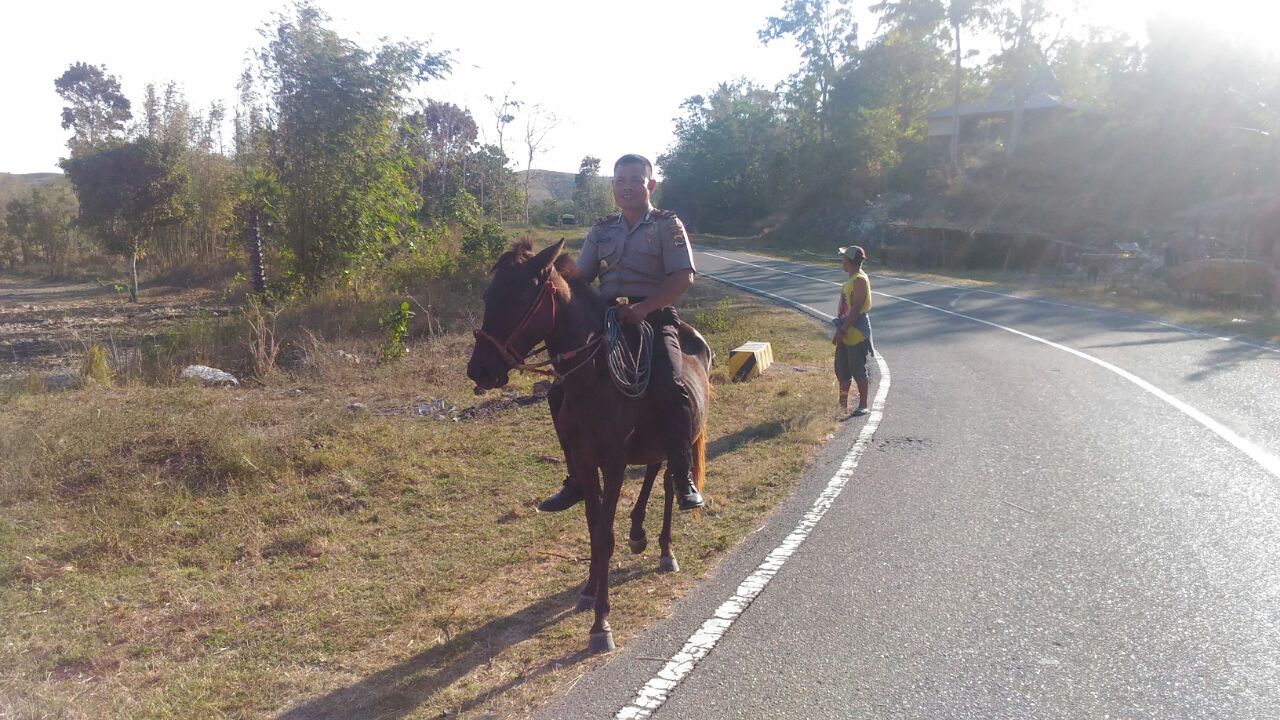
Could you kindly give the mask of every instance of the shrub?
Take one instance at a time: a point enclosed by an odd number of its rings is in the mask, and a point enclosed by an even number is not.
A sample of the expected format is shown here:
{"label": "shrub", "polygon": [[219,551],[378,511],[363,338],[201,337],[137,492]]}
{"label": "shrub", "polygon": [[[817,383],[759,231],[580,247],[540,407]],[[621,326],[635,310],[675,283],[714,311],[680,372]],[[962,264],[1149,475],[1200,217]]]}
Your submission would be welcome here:
{"label": "shrub", "polygon": [[462,253],[470,258],[487,261],[496,258],[505,248],[507,244],[507,238],[501,226],[496,223],[486,222],[479,226],[468,229],[462,237]]}

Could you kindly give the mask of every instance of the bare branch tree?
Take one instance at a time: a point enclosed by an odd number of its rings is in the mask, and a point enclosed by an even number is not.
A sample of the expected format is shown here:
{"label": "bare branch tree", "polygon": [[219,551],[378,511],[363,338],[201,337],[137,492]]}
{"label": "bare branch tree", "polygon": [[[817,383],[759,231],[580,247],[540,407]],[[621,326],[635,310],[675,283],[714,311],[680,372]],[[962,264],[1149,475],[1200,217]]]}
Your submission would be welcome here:
{"label": "bare branch tree", "polygon": [[530,221],[530,210],[529,187],[531,178],[532,162],[538,152],[545,149],[543,144],[547,134],[559,124],[560,120],[555,115],[539,104],[531,107],[526,115],[525,140],[527,151],[526,171],[524,181],[524,222],[527,226]]}
{"label": "bare branch tree", "polygon": [[[489,102],[493,111],[495,119],[495,126],[497,133],[497,146],[505,163],[505,127],[515,120],[514,112],[522,108],[523,102],[511,98],[511,90],[507,89],[499,102],[492,94],[485,97]],[[500,223],[505,221],[502,195],[498,194],[498,219]]]}

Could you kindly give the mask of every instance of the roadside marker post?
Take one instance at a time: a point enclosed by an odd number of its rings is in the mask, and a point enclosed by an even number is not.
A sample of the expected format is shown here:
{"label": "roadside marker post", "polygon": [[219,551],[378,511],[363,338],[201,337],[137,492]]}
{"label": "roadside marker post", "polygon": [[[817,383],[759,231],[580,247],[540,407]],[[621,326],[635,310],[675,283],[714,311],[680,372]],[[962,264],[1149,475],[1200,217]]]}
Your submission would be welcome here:
{"label": "roadside marker post", "polygon": [[741,382],[759,376],[772,364],[773,360],[771,345],[767,342],[749,341],[731,351],[729,361],[729,372],[734,382]]}

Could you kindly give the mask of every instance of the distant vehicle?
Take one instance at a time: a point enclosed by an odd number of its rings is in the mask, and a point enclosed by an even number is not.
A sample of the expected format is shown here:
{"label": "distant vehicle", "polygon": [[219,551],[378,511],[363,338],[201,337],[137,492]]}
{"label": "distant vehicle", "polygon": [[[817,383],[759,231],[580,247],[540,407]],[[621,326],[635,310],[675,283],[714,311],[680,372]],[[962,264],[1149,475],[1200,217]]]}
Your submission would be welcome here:
{"label": "distant vehicle", "polygon": [[575,215],[571,214],[563,214],[560,218],[560,226],[571,226],[577,224],[577,220]]}

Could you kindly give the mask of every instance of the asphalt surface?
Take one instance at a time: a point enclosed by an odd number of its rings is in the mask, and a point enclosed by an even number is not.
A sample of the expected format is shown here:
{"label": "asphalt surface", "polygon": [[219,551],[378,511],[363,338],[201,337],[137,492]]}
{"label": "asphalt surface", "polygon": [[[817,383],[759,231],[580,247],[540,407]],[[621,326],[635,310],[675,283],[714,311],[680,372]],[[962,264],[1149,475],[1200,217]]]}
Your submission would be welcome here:
{"label": "asphalt surface", "polygon": [[[585,676],[534,716],[540,718],[1280,718],[1280,353],[1273,348],[1209,336],[1120,313],[895,279],[872,268],[874,338],[890,382],[873,366],[872,395],[882,390],[880,412],[847,421],[791,496],[659,625],[619,650],[606,666]],[[715,250],[696,254],[700,272],[827,315],[834,313],[841,271]],[[670,663],[718,612],[732,621],[710,621],[722,631],[698,663]],[[726,616],[727,601],[765,566],[768,584]],[[823,494],[842,473],[849,478],[816,524],[802,522]],[[808,534],[781,565],[765,562],[800,525]]]}

